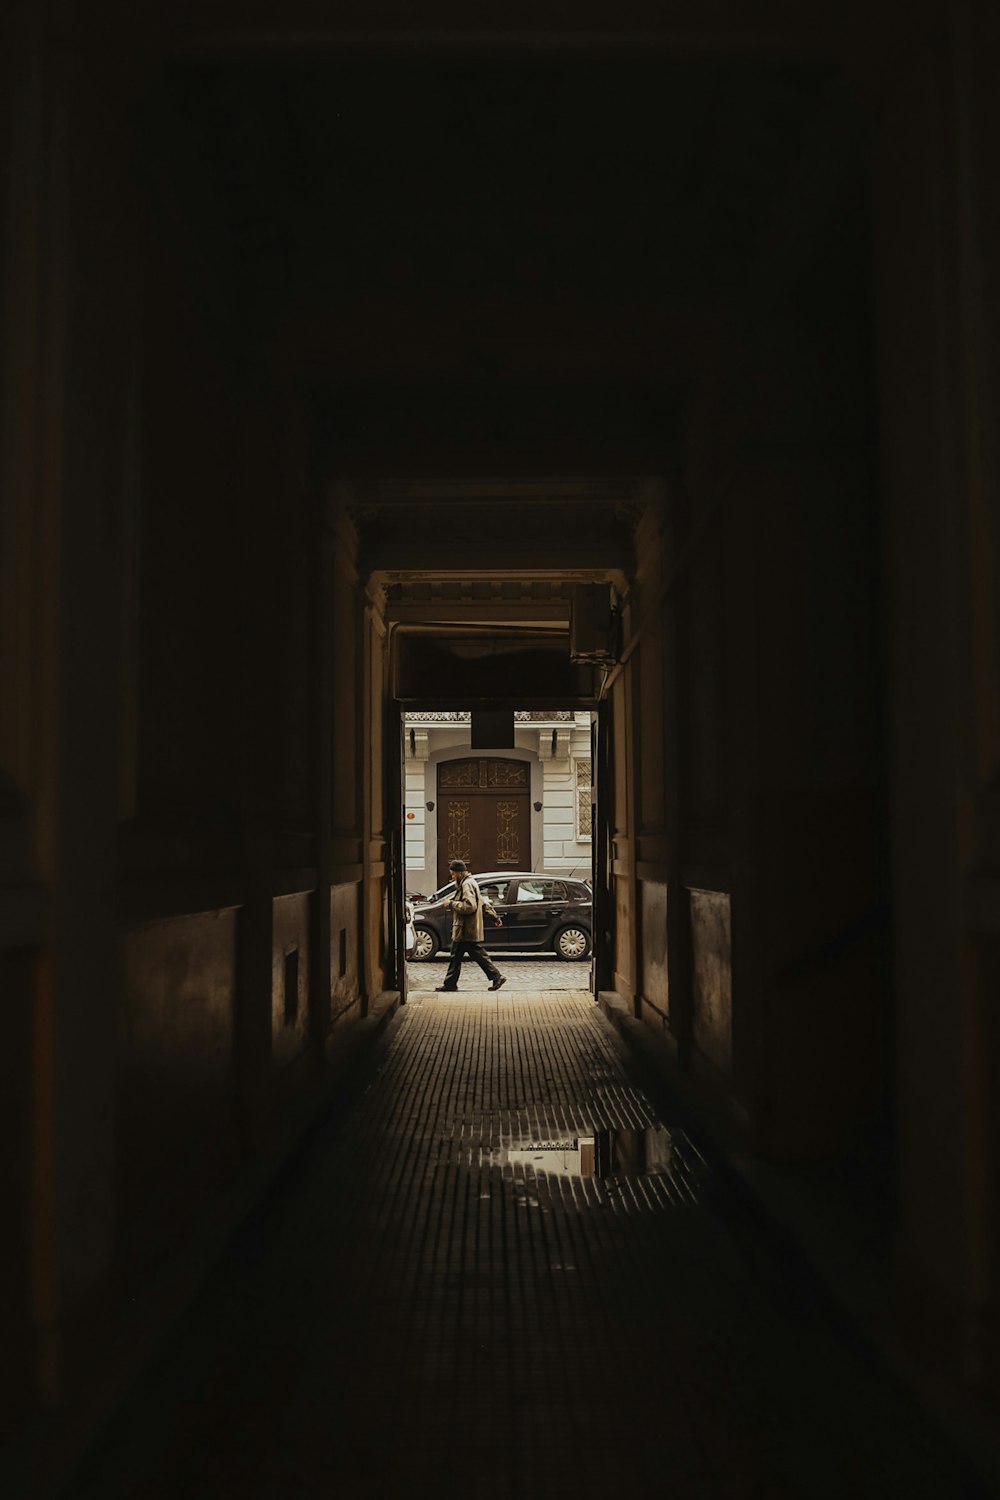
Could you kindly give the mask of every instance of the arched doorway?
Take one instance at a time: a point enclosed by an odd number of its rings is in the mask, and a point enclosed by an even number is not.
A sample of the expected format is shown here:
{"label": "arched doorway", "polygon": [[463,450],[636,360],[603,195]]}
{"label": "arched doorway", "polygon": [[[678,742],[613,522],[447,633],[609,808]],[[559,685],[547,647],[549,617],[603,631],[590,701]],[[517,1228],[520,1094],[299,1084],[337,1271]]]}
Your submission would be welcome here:
{"label": "arched doorway", "polygon": [[449,860],[460,857],[473,870],[531,870],[530,767],[526,760],[474,756],[441,763],[438,769],[437,817],[438,821],[438,884],[447,882]]}

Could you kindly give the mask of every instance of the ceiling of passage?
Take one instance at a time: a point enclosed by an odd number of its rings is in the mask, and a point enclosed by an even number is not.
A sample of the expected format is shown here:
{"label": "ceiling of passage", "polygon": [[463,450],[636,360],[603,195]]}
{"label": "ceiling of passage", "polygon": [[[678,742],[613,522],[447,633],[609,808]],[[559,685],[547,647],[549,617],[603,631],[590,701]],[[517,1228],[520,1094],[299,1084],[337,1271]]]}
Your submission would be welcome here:
{"label": "ceiling of passage", "polygon": [[427,371],[483,379],[581,371],[592,377],[677,369],[666,335],[673,324],[688,341],[698,314],[746,276],[759,236],[796,167],[799,145],[811,115],[822,108],[831,69],[817,64],[678,63],[662,60],[313,59],[284,61],[271,57],[175,62],[165,68],[143,106],[144,158],[175,179],[225,281],[228,313],[244,340],[292,327],[308,346],[310,329],[328,343],[324,369],[341,380]]}
{"label": "ceiling of passage", "polygon": [[685,412],[717,328],[746,293],[770,225],[806,169],[804,143],[839,87],[837,65],[804,54],[781,60],[645,54],[447,55],[351,55],[309,46],[174,58],[156,73],[137,114],[137,145],[147,193],[163,195],[209,269],[220,335],[250,374],[300,393],[317,482],[351,481],[366,570],[409,569],[417,575],[630,572],[633,519],[621,513],[646,476],[671,476],[683,468]]}

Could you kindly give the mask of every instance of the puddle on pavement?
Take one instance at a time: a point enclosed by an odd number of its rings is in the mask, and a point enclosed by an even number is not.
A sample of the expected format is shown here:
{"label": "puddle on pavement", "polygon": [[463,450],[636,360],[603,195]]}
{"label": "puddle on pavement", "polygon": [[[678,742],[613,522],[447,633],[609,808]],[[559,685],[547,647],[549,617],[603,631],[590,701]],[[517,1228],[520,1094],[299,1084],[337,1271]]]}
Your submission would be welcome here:
{"label": "puddle on pavement", "polygon": [[672,1133],[665,1125],[654,1123],[641,1128],[626,1127],[600,1129],[571,1138],[520,1142],[482,1152],[482,1160],[491,1164],[530,1167],[536,1171],[575,1177],[592,1177],[633,1176],[658,1173],[669,1174],[674,1164],[675,1145]]}

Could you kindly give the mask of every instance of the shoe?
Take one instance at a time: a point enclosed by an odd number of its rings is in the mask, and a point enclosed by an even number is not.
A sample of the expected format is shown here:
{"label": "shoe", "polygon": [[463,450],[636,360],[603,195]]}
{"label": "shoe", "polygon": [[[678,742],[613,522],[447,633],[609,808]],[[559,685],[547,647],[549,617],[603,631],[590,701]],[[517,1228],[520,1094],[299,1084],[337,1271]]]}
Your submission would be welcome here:
{"label": "shoe", "polygon": [[435,987],[436,992],[457,992],[457,986],[450,986],[446,984],[441,986]]}
{"label": "shoe", "polygon": [[498,990],[501,986],[507,982],[506,976],[500,975],[496,980],[492,981],[489,987],[492,991]]}

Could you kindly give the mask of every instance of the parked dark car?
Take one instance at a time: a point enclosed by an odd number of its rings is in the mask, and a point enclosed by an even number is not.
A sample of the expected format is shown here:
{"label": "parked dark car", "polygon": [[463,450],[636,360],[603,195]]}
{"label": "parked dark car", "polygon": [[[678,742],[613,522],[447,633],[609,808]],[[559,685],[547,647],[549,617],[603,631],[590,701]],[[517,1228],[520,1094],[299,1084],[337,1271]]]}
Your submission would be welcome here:
{"label": "parked dark car", "polygon": [[[485,947],[490,951],[553,951],[561,960],[578,960],[589,956],[592,944],[592,892],[587,882],[541,872],[492,872],[474,876],[485,898],[490,901],[503,921],[498,928],[485,916]],[[456,884],[452,881],[428,898],[416,900],[414,922],[416,942],[410,956],[415,961],[428,961],[442,948],[451,947],[452,913],[447,903],[454,894]]]}

